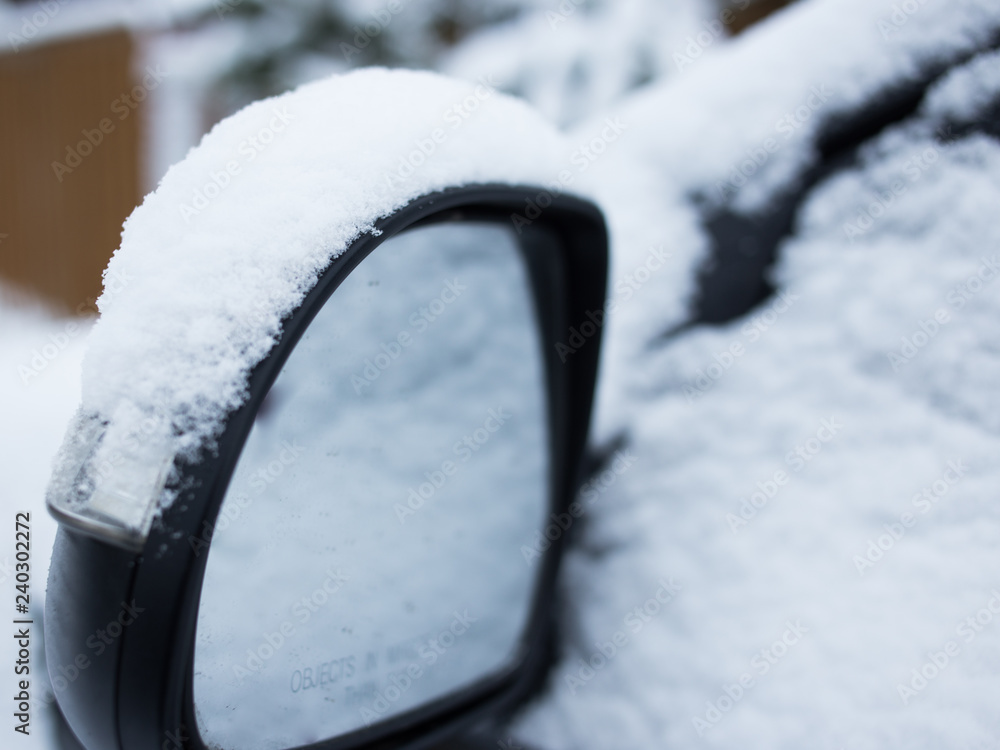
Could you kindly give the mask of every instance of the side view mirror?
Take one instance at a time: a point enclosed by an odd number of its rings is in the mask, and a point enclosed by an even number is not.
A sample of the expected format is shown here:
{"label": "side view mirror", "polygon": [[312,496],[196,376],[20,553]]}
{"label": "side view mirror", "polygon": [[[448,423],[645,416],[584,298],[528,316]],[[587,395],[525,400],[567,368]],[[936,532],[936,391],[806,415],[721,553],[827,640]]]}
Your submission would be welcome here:
{"label": "side view mirror", "polygon": [[[573,500],[588,427],[598,359],[599,332],[569,357],[559,347],[570,330],[604,305],[608,245],[603,217],[591,203],[550,193],[544,210],[528,222],[512,222],[545,188],[512,180],[509,160],[467,162],[476,147],[508,154],[532,147],[524,135],[540,127],[521,105],[495,94],[482,128],[465,127],[426,164],[432,180],[410,185],[379,205],[351,200],[385,176],[363,158],[349,163],[344,154],[377,152],[385,139],[379,112],[352,111],[354,135],[315,136],[338,125],[315,119],[343,104],[344,93],[361,83],[375,102],[418,90],[409,133],[440,117],[442,101],[472,96],[465,85],[421,74],[369,71],[311,86],[250,108],[219,125],[128,221],[116,262],[130,268],[131,286],[107,302],[84,367],[84,402],[58,460],[47,503],[61,525],[50,569],[45,622],[46,656],[58,704],[77,737],[89,750],[184,748],[240,750],[425,746],[515,707],[544,676],[552,625],[549,609],[561,546],[540,536],[551,515],[566,513]],[[187,228],[161,214],[211,167],[212,149],[266,120],[267,106],[284,107],[307,126],[264,154],[258,169],[236,176]],[[256,190],[282,191],[278,175],[288,176],[297,201],[257,202]],[[324,176],[335,181],[348,210],[328,205]],[[308,147],[316,153],[296,178],[287,164]],[[276,225],[288,233],[287,253],[262,236]],[[517,125],[506,143],[497,139],[493,117]],[[180,249],[173,263],[163,259],[158,241]],[[371,157],[385,165],[409,151]]]}

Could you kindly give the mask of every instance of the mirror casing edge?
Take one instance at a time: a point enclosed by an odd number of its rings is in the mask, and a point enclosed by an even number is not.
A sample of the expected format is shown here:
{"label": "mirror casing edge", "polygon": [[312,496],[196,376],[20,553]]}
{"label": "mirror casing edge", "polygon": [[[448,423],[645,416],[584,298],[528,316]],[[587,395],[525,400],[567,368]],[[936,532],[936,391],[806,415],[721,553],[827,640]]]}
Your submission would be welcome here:
{"label": "mirror casing edge", "polygon": [[[91,591],[86,608],[47,638],[47,654],[85,653],[84,640],[109,622],[108,612],[117,613],[123,600],[148,609],[152,616],[138,618],[108,648],[107,669],[93,671],[66,695],[67,717],[75,733],[108,749],[204,748],[194,728],[191,676],[197,608],[207,555],[200,555],[188,542],[213,523],[257,408],[306,326],[345,277],[384,240],[423,222],[486,217],[505,222],[541,191],[529,186],[473,185],[421,197],[377,224],[375,232],[362,235],[324,271],[299,308],[283,322],[283,335],[273,351],[251,373],[248,401],[229,415],[216,457],[211,455],[196,465],[180,466],[186,489],[153,527],[142,554],[130,553],[63,528],[58,533],[70,536],[79,554],[55,551],[48,584],[53,591],[65,591],[70,581],[94,581],[76,573],[102,570],[110,584]],[[599,208],[581,199],[558,194],[533,223],[558,235],[561,257],[548,259],[548,283],[560,287],[555,295],[532,269],[549,393],[553,472],[550,512],[562,512],[573,500],[589,423],[600,348],[600,332],[564,362],[559,362],[554,348],[571,326],[580,324],[588,311],[603,310],[607,275],[607,230]],[[346,748],[417,747],[438,741],[483,718],[501,713],[521,703],[538,685],[548,667],[553,626],[550,602],[564,539],[554,541],[539,565],[539,579],[529,621],[526,656],[514,670],[474,696],[464,695],[435,703],[430,712],[420,709],[391,722],[310,747]]]}

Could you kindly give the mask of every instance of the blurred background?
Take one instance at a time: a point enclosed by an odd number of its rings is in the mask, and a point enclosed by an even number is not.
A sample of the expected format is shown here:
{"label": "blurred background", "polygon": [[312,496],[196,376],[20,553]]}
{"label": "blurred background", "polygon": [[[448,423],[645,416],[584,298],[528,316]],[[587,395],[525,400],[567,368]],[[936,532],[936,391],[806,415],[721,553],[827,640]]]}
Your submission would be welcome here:
{"label": "blurred background", "polygon": [[674,56],[706,29],[720,44],[789,0],[283,0],[265,3],[258,0],[47,0],[0,3],[0,268],[5,300],[28,296],[60,314],[92,315],[101,289],[100,274],[117,245],[122,222],[166,171],[218,121],[254,99],[283,92],[309,80],[360,66],[378,65],[431,69],[474,80],[485,75],[502,90],[524,98],[560,126],[570,126],[643,85],[671,76],[684,66]]}

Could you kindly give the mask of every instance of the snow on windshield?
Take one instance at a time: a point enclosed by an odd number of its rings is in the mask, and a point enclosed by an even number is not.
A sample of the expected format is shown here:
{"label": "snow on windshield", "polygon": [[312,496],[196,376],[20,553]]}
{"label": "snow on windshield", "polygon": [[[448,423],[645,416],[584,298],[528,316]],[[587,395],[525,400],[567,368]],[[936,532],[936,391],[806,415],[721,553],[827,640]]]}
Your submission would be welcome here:
{"label": "snow on windshield", "polygon": [[[709,243],[698,223],[704,203],[720,196],[749,212],[789,186],[816,157],[811,145],[819,129],[849,103],[976,44],[998,26],[995,3],[912,3],[918,13],[893,10],[906,4],[813,2],[792,10],[673,83],[640,97],[619,114],[633,129],[600,166],[604,176],[629,174],[655,189],[665,207],[655,214],[646,200],[647,224],[609,188],[603,201],[617,230],[612,284],[623,283],[609,333],[600,425],[604,440],[624,430],[629,460],[594,478],[591,524],[569,561],[566,583],[575,628],[548,692],[521,720],[520,737],[546,748],[691,747],[952,748],[993,747],[1000,729],[995,708],[1000,667],[1000,590],[994,564],[1000,533],[996,488],[1000,482],[1000,336],[1000,223],[1000,143],[984,135],[963,135],[963,126],[999,95],[1000,58],[984,54],[934,87],[915,119],[886,131],[808,195],[792,236],[781,245],[774,296],[729,325],[680,330],[688,309],[669,294],[693,290],[690,276]],[[731,177],[756,157],[745,194]],[[671,252],[674,264],[655,271],[655,249]],[[614,161],[628,150],[654,166]]]}

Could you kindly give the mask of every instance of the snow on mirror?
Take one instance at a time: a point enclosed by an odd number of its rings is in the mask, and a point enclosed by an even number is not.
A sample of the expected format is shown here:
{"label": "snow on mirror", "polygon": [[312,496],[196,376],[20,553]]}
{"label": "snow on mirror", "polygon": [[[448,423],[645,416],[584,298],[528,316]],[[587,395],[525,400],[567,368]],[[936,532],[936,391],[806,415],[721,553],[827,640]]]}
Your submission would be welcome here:
{"label": "snow on mirror", "polygon": [[228,750],[282,750],[332,738],[382,722],[505,672],[517,662],[534,592],[534,577],[521,552],[542,526],[548,503],[549,435],[542,355],[527,271],[515,240],[505,227],[484,222],[426,225],[390,239],[364,259],[326,303],[291,354],[259,412],[228,489],[209,552],[197,623],[193,686],[198,728],[206,746]]}

